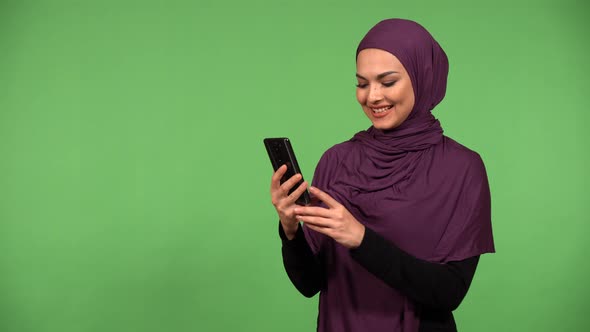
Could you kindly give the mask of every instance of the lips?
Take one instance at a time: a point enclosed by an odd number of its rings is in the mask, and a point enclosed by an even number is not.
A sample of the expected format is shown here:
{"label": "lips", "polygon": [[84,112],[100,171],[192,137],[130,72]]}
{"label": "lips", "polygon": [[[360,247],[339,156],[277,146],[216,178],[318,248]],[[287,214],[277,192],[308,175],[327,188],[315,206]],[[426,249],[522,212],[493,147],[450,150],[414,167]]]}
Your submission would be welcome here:
{"label": "lips", "polygon": [[390,113],[393,108],[393,105],[383,105],[385,106],[374,107],[370,107],[373,118],[381,118],[386,116]]}
{"label": "lips", "polygon": [[375,107],[371,107],[372,111],[375,113],[381,113],[386,111],[392,108],[394,106],[392,105],[384,105],[386,106]]}

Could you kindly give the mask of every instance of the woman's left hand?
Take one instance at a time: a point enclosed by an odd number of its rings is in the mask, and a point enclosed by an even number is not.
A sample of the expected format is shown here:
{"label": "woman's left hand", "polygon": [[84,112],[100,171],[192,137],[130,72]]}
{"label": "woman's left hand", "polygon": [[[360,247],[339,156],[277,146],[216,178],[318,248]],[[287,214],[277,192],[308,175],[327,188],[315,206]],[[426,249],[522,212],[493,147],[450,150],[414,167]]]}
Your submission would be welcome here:
{"label": "woman's left hand", "polygon": [[332,238],[337,242],[348,248],[356,248],[360,245],[364,236],[365,228],[345,207],[326,193],[314,187],[310,187],[310,192],[319,200],[324,202],[328,208],[319,207],[301,206],[296,207],[294,211],[297,219],[304,222],[306,226],[313,230],[326,235]]}

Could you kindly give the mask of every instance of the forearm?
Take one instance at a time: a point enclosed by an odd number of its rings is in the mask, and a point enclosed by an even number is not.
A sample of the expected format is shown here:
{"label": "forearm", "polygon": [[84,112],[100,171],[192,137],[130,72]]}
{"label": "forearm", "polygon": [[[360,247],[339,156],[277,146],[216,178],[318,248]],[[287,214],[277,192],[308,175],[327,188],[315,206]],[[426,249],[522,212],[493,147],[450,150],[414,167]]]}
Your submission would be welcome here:
{"label": "forearm", "polygon": [[451,311],[457,308],[466,294],[476,268],[479,256],[472,257],[462,261],[443,264],[429,262],[415,258],[380,236],[373,231],[367,228],[361,245],[357,248],[351,250],[351,255],[355,260],[369,271],[392,287],[406,294],[409,298],[423,306],[436,310],[447,310]]}
{"label": "forearm", "polygon": [[280,222],[279,224],[279,232],[282,242],[282,251],[283,263],[287,273],[291,281],[298,290],[306,297],[311,297],[318,293],[324,284],[324,275],[320,260],[315,256],[306,240],[301,226],[299,226],[295,235],[291,240],[287,239]]}

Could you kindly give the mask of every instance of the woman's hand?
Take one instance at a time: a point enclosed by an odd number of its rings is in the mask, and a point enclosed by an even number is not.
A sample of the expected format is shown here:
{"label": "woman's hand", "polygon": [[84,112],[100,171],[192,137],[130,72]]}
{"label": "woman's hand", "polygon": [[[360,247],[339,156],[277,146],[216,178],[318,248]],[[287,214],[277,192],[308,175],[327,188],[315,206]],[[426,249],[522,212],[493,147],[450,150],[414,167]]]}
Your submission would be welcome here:
{"label": "woman's hand", "polygon": [[307,182],[305,181],[294,191],[290,195],[288,194],[291,188],[302,178],[301,174],[296,174],[286,181],[281,186],[280,180],[287,170],[287,165],[282,165],[273,175],[271,181],[271,186],[270,190],[271,196],[271,201],[275,208],[279,216],[280,221],[286,236],[289,240],[293,239],[297,231],[299,222],[295,215],[294,209],[298,206],[294,202],[303,194],[307,187]]}
{"label": "woman's hand", "polygon": [[311,229],[324,234],[332,238],[337,242],[348,248],[356,248],[361,244],[365,231],[364,225],[357,221],[347,209],[326,193],[312,186],[309,191],[318,199],[326,204],[329,208],[317,207],[307,207],[297,206],[294,210],[296,219],[302,221]]}

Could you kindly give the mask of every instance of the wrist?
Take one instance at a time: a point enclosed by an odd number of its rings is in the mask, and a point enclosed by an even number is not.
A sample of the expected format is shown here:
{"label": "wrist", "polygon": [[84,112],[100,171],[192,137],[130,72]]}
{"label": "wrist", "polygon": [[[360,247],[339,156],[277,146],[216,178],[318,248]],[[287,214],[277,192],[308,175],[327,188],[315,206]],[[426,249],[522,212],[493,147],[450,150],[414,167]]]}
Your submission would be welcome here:
{"label": "wrist", "polygon": [[288,240],[292,240],[295,236],[297,232],[299,226],[299,222],[291,223],[285,223],[281,220],[281,226],[285,235]]}
{"label": "wrist", "polygon": [[359,247],[362,243],[365,235],[365,226],[361,224],[360,225],[359,230],[356,234],[356,236],[350,249],[354,249]]}

